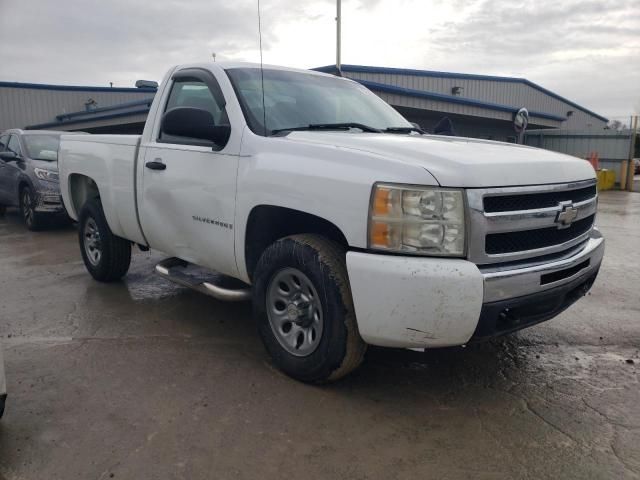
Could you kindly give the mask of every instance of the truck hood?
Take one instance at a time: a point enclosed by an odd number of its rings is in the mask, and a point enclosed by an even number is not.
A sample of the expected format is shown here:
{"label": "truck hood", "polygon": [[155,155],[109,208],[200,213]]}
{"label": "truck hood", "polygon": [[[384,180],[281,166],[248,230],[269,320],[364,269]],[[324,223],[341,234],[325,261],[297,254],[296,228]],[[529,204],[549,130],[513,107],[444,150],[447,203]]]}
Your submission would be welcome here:
{"label": "truck hood", "polygon": [[585,160],[558,153],[526,146],[470,138],[427,135],[390,134],[342,132],[295,131],[287,135],[287,140],[297,142],[326,145],[327,147],[351,149],[382,156],[390,160],[418,166],[425,169],[434,176],[441,186],[474,188],[479,187],[510,186],[559,183],[576,181],[595,178],[595,173],[591,165]]}

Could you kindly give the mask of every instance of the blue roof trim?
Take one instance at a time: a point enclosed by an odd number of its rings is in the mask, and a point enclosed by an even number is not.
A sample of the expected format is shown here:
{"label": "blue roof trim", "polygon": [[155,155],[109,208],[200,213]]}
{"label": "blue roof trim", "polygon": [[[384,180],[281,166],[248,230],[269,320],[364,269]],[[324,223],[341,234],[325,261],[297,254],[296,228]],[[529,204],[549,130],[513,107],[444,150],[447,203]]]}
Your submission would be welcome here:
{"label": "blue roof trim", "polygon": [[41,124],[26,126],[25,129],[42,129],[67,125],[110,119],[142,114],[148,114],[150,108],[144,108],[142,109],[110,114],[93,116],[89,118],[84,118],[67,120],[55,122],[50,122]]}
{"label": "blue roof trim", "polygon": [[158,89],[150,88],[136,88],[114,87],[82,86],[53,85],[49,84],[22,83],[18,82],[8,82],[0,81],[0,87],[13,88],[33,89],[40,90],[71,91],[102,92],[118,92],[125,93],[140,92],[155,93]]}
{"label": "blue roof trim", "polygon": [[[478,80],[489,80],[503,82],[521,82],[526,80],[521,78],[513,77],[496,76],[437,71],[410,69],[401,68],[383,67],[343,64],[340,69],[347,72],[366,73],[393,74],[426,77],[463,79]],[[311,69],[326,73],[335,73],[336,69],[335,65],[331,65]]]}
{"label": "blue roof trim", "polygon": [[[382,67],[355,65],[342,65],[341,70],[345,72],[364,73],[394,74],[438,78],[445,78],[494,81],[501,82],[520,83],[524,84],[541,92],[576,108],[607,123],[608,119],[598,114],[579,105],[572,101],[528,80],[523,78],[459,73],[423,70]],[[330,65],[312,69],[314,70],[327,73],[335,73],[336,69],[335,65]]]}
{"label": "blue roof trim", "polygon": [[[411,96],[413,97],[471,106],[510,113],[514,113],[520,108],[511,106],[487,102],[466,98],[442,94],[403,88],[380,83],[361,80],[354,80],[368,88],[387,93]],[[542,112],[529,111],[530,116],[552,120],[561,122],[567,119],[564,117]]]}
{"label": "blue roof trim", "polygon": [[154,98],[149,98],[147,99],[127,102],[105,107],[100,107],[93,109],[67,113],[56,115],[56,119],[61,121],[65,119],[69,119],[80,116],[90,115],[102,112],[118,110],[131,107],[142,105],[147,105],[149,108]]}

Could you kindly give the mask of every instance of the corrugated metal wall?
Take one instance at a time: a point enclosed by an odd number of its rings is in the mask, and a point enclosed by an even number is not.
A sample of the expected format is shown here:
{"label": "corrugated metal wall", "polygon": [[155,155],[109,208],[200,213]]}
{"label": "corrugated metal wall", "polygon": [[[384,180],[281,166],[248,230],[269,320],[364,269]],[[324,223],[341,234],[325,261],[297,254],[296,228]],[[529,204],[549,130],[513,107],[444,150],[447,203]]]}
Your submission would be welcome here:
{"label": "corrugated metal wall", "polygon": [[[387,73],[354,72],[346,70],[343,74],[349,78],[374,82],[410,89],[442,94],[451,96],[453,87],[462,87],[460,97],[516,107],[525,107],[532,111],[542,112],[568,118],[565,122],[535,118],[536,124],[540,125],[570,129],[602,129],[606,125],[604,121],[579,109],[572,105],[551,96],[526,84],[506,81],[437,77]],[[430,102],[423,99],[402,96],[402,106],[418,108],[427,108],[443,112],[447,112],[498,119],[504,119],[509,113],[444,102]],[[378,94],[386,100],[393,95]],[[567,117],[569,111],[573,112],[571,116]]]}
{"label": "corrugated metal wall", "polygon": [[592,152],[596,152],[601,160],[628,160],[630,151],[631,130],[616,131],[612,130],[602,130],[594,133],[582,131],[562,130],[549,130],[545,131],[531,131],[526,134],[525,141],[527,145],[559,152],[586,159]]}
{"label": "corrugated metal wall", "polygon": [[106,107],[130,101],[146,99],[154,95],[148,91],[131,89],[127,92],[120,89],[93,91],[71,90],[73,91],[36,88],[21,88],[0,86],[0,131],[10,128],[22,128],[28,125],[50,122],[55,120],[56,115],[84,110],[87,100],[92,99],[96,102],[98,107]]}
{"label": "corrugated metal wall", "polygon": [[[473,116],[501,120],[512,121],[512,114],[508,112],[494,111],[474,106],[454,104],[441,101],[431,100],[381,92],[374,92],[388,103],[394,106],[406,107],[448,113]],[[555,126],[559,122],[554,122],[550,120],[542,124],[546,126],[548,122],[553,124],[548,126]],[[536,118],[536,123],[539,123]]]}
{"label": "corrugated metal wall", "polygon": [[544,131],[529,131],[525,137],[525,144],[567,154],[584,159],[589,158],[592,153],[596,153],[599,159],[600,168],[608,169],[615,172],[616,183],[622,178],[622,171],[623,161],[629,159],[631,144],[631,130],[616,131],[612,130],[603,130],[596,132],[552,130]]}

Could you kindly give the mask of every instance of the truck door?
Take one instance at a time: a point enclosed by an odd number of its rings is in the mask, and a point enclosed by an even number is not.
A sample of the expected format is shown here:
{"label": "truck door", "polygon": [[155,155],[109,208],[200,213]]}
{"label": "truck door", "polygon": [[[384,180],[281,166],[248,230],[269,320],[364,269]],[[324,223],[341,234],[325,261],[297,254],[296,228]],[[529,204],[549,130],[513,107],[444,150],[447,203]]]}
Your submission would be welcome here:
{"label": "truck door", "polygon": [[[139,195],[141,224],[150,247],[193,263],[213,269],[221,273],[234,275],[237,271],[234,248],[234,226],[236,180],[241,132],[232,132],[229,140],[223,145],[187,137],[164,134],[159,127],[148,143],[141,145],[144,167],[139,170],[142,174],[142,190]],[[176,72],[171,78],[165,103],[158,112],[158,122],[167,111],[181,107],[195,107],[210,112],[216,125],[229,125],[224,95],[214,75],[208,70],[192,68]]]}

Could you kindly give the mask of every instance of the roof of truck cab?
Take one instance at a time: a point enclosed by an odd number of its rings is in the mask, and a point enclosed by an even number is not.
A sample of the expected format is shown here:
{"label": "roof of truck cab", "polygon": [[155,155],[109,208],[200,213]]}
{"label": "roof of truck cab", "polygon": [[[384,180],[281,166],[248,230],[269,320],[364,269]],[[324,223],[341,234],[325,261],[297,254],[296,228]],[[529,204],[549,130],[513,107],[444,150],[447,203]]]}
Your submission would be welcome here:
{"label": "roof of truck cab", "polygon": [[[261,64],[259,63],[222,61],[220,62],[212,62],[189,64],[182,64],[177,66],[175,70],[181,70],[187,68],[198,68],[209,69],[213,66],[218,66],[226,70],[241,68],[261,68]],[[323,72],[319,72],[312,70],[303,69],[267,64],[263,64],[262,68],[270,70],[282,70],[317,75],[334,77],[331,75]]]}

